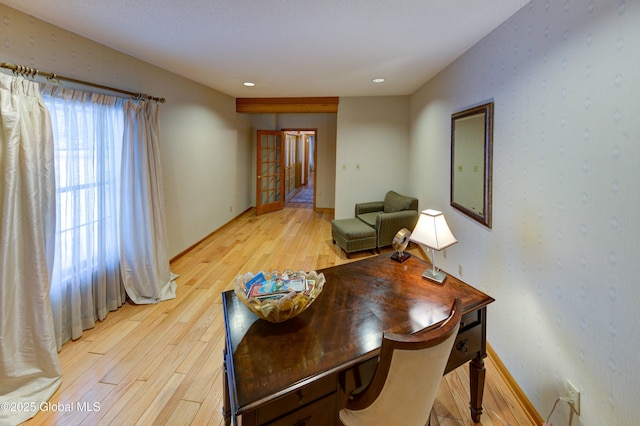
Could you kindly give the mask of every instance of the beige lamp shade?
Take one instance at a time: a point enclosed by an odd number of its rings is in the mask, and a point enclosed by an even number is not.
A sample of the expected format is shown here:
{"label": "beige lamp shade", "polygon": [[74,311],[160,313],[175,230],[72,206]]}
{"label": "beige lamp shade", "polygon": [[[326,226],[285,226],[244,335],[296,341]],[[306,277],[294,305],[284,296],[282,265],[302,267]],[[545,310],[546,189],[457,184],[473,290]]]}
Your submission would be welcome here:
{"label": "beige lamp shade", "polygon": [[442,212],[435,210],[429,209],[421,212],[419,219],[413,232],[410,237],[411,241],[439,251],[456,243],[457,241],[450,229]]}
{"label": "beige lamp shade", "polygon": [[438,269],[435,264],[435,251],[440,251],[458,242],[449,228],[442,212],[430,209],[421,212],[419,219],[413,232],[409,240],[431,249],[431,260],[432,268],[425,271],[422,276],[437,283],[442,285],[446,278],[446,274]]}

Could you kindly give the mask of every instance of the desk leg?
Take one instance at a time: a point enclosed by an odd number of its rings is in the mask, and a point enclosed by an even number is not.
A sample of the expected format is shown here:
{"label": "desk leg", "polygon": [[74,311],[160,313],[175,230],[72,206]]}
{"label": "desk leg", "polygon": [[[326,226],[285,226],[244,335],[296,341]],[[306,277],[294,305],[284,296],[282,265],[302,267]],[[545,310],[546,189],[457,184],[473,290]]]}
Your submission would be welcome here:
{"label": "desk leg", "polygon": [[479,355],[472,360],[469,364],[470,380],[470,408],[472,420],[476,423],[480,423],[480,417],[483,411],[482,407],[483,395],[486,371],[483,358],[487,355]]}
{"label": "desk leg", "polygon": [[223,388],[223,402],[222,413],[224,421],[224,425],[227,426],[231,424],[231,416],[230,401],[228,383],[227,359],[226,347],[223,351],[223,378],[222,382]]}

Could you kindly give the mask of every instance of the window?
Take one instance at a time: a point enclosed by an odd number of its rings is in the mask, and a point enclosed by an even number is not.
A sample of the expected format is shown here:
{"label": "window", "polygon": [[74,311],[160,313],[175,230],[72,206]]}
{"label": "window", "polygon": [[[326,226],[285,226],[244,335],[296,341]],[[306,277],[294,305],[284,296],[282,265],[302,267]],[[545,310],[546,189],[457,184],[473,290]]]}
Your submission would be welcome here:
{"label": "window", "polygon": [[[118,309],[121,288],[118,228],[118,208],[121,147],[124,129],[122,105],[114,98],[65,89],[54,93],[44,92],[43,98],[51,116],[55,157],[56,193],[56,250],[51,289],[51,298],[59,347],[66,339],[79,337],[84,329],[93,327],[95,321],[103,319],[109,310]],[[98,301],[106,297],[106,304]]]}

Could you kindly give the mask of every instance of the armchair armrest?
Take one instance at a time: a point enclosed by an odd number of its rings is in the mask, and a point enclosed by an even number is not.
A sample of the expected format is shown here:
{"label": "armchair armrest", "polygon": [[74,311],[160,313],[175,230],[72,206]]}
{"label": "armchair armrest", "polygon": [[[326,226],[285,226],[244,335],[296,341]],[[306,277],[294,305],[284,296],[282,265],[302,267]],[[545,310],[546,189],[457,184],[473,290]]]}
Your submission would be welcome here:
{"label": "armchair armrest", "polygon": [[378,242],[378,247],[383,247],[391,245],[394,237],[399,230],[403,228],[407,228],[412,232],[418,220],[419,214],[417,210],[405,210],[401,211],[381,214],[376,217],[376,227]]}
{"label": "armchair armrest", "polygon": [[355,204],[355,215],[356,217],[361,214],[373,212],[382,212],[384,209],[384,201],[375,201],[373,202],[359,203]]}

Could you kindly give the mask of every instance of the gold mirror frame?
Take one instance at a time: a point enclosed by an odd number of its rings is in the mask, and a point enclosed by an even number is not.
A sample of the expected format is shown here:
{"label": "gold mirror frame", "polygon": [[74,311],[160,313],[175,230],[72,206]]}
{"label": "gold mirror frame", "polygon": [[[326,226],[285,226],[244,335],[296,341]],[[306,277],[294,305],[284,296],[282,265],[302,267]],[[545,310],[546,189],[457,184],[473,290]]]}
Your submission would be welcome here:
{"label": "gold mirror frame", "polygon": [[493,134],[493,101],[485,104],[451,114],[451,160],[450,205],[456,209],[487,227],[492,228],[492,156]]}

